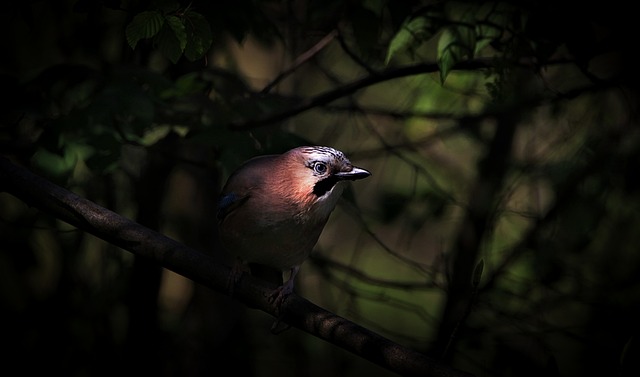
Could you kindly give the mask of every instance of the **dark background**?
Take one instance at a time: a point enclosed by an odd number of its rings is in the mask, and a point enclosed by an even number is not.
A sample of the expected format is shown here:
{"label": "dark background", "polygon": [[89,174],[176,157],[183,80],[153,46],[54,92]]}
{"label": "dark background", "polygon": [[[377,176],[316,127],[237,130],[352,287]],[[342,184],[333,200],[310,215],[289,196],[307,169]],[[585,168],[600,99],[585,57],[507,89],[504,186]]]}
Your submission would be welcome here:
{"label": "dark background", "polygon": [[[283,1],[56,1],[5,2],[0,10],[2,112],[0,116],[0,153],[86,198],[222,260],[215,230],[216,195],[230,171],[252,155],[281,152],[302,144],[329,145],[344,151],[354,164],[370,170],[374,176],[354,183],[332,216],[311,259],[304,264],[295,291],[311,301],[395,341],[478,376],[634,376],[639,374],[640,262],[640,137],[637,108],[636,16],[623,1],[574,6],[557,2]],[[265,376],[385,376],[394,374],[293,328],[277,336],[268,331],[274,319],[37,211],[4,192],[0,196],[0,374],[59,373],[70,377],[127,374],[194,376],[222,374]],[[159,15],[163,28],[127,29],[141,13]]]}

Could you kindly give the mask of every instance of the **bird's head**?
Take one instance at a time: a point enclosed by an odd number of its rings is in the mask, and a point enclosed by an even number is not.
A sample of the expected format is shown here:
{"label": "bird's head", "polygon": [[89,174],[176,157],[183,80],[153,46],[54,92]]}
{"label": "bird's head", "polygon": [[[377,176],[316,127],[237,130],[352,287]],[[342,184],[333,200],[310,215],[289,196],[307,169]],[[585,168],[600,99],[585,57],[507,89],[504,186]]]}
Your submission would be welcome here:
{"label": "bird's head", "polygon": [[265,223],[279,222],[283,218],[304,218],[317,220],[318,223],[324,223],[335,207],[343,189],[341,182],[366,178],[372,174],[368,171],[352,165],[342,152],[329,147],[319,146],[306,146],[292,149],[280,155],[270,155],[256,157],[246,162],[231,175],[222,191],[218,216],[221,221],[237,209],[243,208]]}
{"label": "bird's head", "polygon": [[292,149],[281,156],[287,170],[292,176],[296,186],[295,190],[298,195],[307,197],[311,200],[322,201],[336,193],[338,197],[342,190],[334,190],[340,182],[358,180],[368,177],[372,174],[364,169],[352,165],[345,155],[340,151],[333,148],[322,146],[305,146]]}

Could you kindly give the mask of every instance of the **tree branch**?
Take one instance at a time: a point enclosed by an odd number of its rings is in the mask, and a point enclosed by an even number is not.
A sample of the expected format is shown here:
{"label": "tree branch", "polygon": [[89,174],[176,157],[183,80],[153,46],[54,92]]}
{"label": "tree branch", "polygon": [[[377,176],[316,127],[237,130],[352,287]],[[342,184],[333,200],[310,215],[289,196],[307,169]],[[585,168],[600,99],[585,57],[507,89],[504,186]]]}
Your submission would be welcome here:
{"label": "tree branch", "polygon": [[289,68],[282,72],[273,80],[260,91],[260,94],[265,94],[269,92],[277,85],[288,76],[313,57],[320,51],[324,48],[335,38],[337,34],[337,30],[333,30],[329,33],[313,46],[295,59],[291,66]]}
{"label": "tree branch", "polygon": [[[354,93],[357,91],[370,86],[397,78],[420,74],[437,72],[439,69],[437,63],[425,63],[397,68],[390,68],[377,74],[371,74],[366,76],[361,79],[351,82],[332,90],[330,90],[313,97],[304,99],[296,106],[273,114],[269,114],[257,119],[252,119],[233,122],[229,124],[229,128],[233,130],[245,130],[268,125],[294,116],[316,107],[328,104],[338,99]],[[492,64],[489,60],[477,59],[458,63],[455,68],[457,70],[473,70],[491,68]]]}
{"label": "tree branch", "polygon": [[[226,287],[231,268],[216,262],[213,258],[102,207],[59,186],[0,156],[0,174],[3,178],[0,187],[4,191],[32,206],[110,243],[142,257],[148,258],[162,266],[221,293],[228,294]],[[450,368],[419,353],[395,343],[354,323],[323,309],[292,293],[281,307],[283,321],[306,332],[351,352],[385,368],[406,376],[463,377],[471,374]],[[245,274],[234,289],[234,297],[249,306],[275,316],[275,310],[266,298],[276,286]]]}

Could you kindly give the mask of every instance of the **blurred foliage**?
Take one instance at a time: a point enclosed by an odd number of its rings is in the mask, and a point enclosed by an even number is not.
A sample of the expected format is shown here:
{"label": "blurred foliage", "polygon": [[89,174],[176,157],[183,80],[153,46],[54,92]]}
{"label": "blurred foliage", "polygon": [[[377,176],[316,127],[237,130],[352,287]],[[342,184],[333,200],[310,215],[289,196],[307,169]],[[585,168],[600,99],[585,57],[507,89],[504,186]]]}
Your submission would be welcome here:
{"label": "blurred foliage", "polygon": [[[640,245],[640,137],[637,108],[638,71],[633,13],[624,2],[575,6],[556,2],[238,0],[234,2],[126,0],[39,0],[5,3],[0,14],[3,56],[0,67],[3,110],[0,114],[0,152],[87,198],[223,260],[214,227],[216,195],[228,173],[247,158],[306,144],[328,144],[344,151],[354,163],[373,171],[373,177],[353,185],[331,218],[312,259],[303,265],[296,290],[306,298],[394,340],[480,376],[575,375],[587,374],[633,376],[639,373]],[[293,329],[275,337],[269,333],[272,319],[37,212],[4,193],[0,197],[0,311],[5,373],[16,368],[24,373],[58,372],[70,376],[128,373],[191,376],[233,371],[239,375],[392,375],[378,367]]]}

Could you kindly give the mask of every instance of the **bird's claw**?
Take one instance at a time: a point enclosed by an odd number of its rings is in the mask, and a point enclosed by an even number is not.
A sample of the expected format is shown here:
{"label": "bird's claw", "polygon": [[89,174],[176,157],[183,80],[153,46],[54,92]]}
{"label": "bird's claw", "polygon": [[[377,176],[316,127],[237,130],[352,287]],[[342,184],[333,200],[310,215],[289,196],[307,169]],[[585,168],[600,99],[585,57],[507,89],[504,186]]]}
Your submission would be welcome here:
{"label": "bird's claw", "polygon": [[290,280],[283,285],[279,287],[271,293],[268,297],[269,302],[274,305],[275,311],[277,317],[275,321],[271,327],[271,332],[276,335],[281,333],[285,331],[291,327],[291,326],[283,322],[282,323],[283,313],[281,307],[284,302],[289,295],[293,292],[293,285]]}
{"label": "bird's claw", "polygon": [[283,285],[279,287],[270,294],[268,298],[269,302],[273,304],[277,312],[279,312],[281,307],[288,295],[290,295],[293,291],[293,285],[288,282]]}

